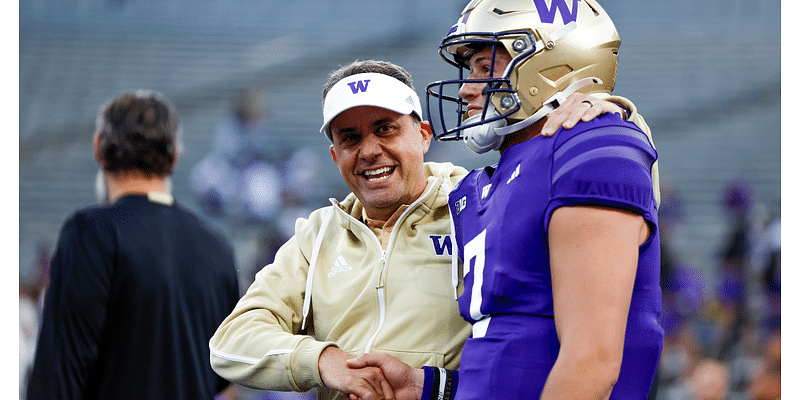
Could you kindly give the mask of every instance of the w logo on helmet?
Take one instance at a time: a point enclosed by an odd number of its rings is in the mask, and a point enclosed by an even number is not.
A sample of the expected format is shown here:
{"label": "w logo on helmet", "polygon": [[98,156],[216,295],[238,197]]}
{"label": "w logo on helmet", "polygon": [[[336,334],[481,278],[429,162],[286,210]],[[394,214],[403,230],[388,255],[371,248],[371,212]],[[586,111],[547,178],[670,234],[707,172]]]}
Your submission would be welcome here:
{"label": "w logo on helmet", "polygon": [[371,81],[368,79],[364,80],[361,80],[354,82],[347,83],[350,87],[353,94],[356,94],[360,92],[365,92],[367,91],[368,83]]}
{"label": "w logo on helmet", "polygon": [[548,1],[546,0],[533,0],[542,23],[552,24],[554,22],[556,11],[560,11],[564,25],[577,20],[577,14],[578,8],[577,4],[579,0],[572,0],[571,12],[566,2],[570,0],[550,0],[550,6],[547,5]]}

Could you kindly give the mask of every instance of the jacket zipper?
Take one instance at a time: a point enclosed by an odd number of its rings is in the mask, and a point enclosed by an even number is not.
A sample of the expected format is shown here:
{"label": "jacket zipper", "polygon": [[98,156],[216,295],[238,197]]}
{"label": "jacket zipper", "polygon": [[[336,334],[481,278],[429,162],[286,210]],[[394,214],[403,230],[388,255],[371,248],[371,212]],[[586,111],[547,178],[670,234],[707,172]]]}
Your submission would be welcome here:
{"label": "jacket zipper", "polygon": [[[379,320],[378,325],[375,331],[368,341],[364,349],[364,353],[369,353],[385,321],[386,308],[385,303],[384,287],[381,282],[377,288],[377,292],[379,308]],[[387,250],[381,250],[379,279],[381,279],[386,263]]]}
{"label": "jacket zipper", "polygon": [[[380,241],[368,227],[341,209],[335,204],[332,203],[334,208],[341,212],[346,218],[356,222],[355,226],[360,226],[370,234],[374,238],[377,245],[381,252],[379,263],[379,280],[377,288],[376,286],[377,291],[379,311],[379,321],[376,329],[365,346],[364,353],[368,353],[371,349],[384,323],[385,319],[386,310],[384,290],[382,281],[382,277],[386,263],[388,252],[387,250],[383,250]],[[390,236],[389,246],[391,246],[394,230]],[[397,220],[400,222],[405,214],[404,214]]]}
{"label": "jacket zipper", "polygon": [[[383,274],[387,263],[388,253],[388,249],[392,248],[397,229],[393,229],[387,246],[387,250],[383,250],[379,239],[365,226],[360,222],[334,204],[334,207],[337,208],[348,218],[356,221],[372,234],[381,250],[381,256],[379,262],[379,283],[377,287],[377,293],[379,309],[379,320],[377,328],[365,346],[364,353],[368,353],[371,351],[375,341],[385,321],[386,311],[386,307],[383,280]],[[437,182],[427,191],[408,207],[398,219],[396,227],[404,222],[406,215],[431,194],[436,188],[440,187],[443,181],[439,178],[440,182]]]}

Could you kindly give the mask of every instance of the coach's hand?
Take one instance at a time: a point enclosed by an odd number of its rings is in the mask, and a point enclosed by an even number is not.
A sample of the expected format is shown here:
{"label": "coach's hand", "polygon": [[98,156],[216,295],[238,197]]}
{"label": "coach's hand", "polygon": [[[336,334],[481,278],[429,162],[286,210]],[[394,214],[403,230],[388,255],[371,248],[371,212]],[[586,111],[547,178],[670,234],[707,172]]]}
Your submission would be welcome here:
{"label": "coach's hand", "polygon": [[395,396],[391,386],[384,377],[380,367],[350,368],[346,361],[354,356],[336,347],[330,346],[323,350],[319,357],[318,364],[321,379],[327,388],[340,391],[345,397],[354,396],[363,400],[394,400]]}
{"label": "coach's hand", "polygon": [[551,136],[561,127],[566,129],[570,129],[576,125],[579,121],[590,121],[602,114],[609,113],[618,113],[624,116],[622,109],[617,104],[596,98],[579,92],[575,92],[568,96],[565,102],[549,114],[541,132],[545,136]]}
{"label": "coach's hand", "polygon": [[417,400],[421,397],[424,381],[424,373],[422,369],[415,369],[394,357],[387,354],[371,354],[367,353],[347,361],[347,365],[352,368],[379,367],[382,371],[384,376],[388,381],[394,391],[394,395],[397,400]]}

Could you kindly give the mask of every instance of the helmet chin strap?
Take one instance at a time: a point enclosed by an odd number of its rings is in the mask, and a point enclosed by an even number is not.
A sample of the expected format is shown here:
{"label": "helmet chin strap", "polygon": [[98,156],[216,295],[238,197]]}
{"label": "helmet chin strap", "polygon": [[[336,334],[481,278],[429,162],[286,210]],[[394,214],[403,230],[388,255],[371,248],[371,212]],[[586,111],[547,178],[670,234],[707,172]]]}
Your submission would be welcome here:
{"label": "helmet chin strap", "polygon": [[511,125],[500,127],[493,129],[493,133],[501,136],[521,130],[533,124],[546,116],[566,101],[566,98],[573,93],[590,84],[603,84],[599,78],[589,77],[575,82],[563,90],[555,94],[546,100],[538,111],[526,119]]}
{"label": "helmet chin strap", "polygon": [[[564,103],[569,95],[588,85],[603,82],[598,78],[589,77],[575,82],[563,90],[555,94],[546,100],[538,111],[526,119],[509,126],[505,118],[464,129],[465,145],[474,152],[480,154],[499,149],[504,139],[505,135],[522,130],[540,120],[557,108],[560,104]],[[490,102],[486,114],[486,119],[500,116],[494,106]],[[467,119],[463,122],[467,124],[479,121],[482,115],[478,114]]]}
{"label": "helmet chin strap", "polygon": [[[497,150],[503,142],[503,136],[494,134],[495,130],[506,126],[507,122],[505,118],[500,118],[490,122],[464,129],[463,131],[465,144],[469,149],[478,154],[482,154],[492,150]],[[490,102],[486,111],[486,119],[498,117],[500,116],[493,105]],[[469,124],[481,121],[481,113],[465,119],[464,124]]]}

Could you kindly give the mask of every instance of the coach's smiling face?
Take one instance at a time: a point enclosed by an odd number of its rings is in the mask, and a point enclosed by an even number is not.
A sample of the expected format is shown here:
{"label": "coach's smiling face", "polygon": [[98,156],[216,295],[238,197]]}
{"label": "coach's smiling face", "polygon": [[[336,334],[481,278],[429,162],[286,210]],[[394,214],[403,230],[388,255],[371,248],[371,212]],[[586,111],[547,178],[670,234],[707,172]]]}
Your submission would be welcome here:
{"label": "coach's smiling face", "polygon": [[359,106],[343,111],[332,120],[330,126],[333,142],[330,148],[331,154],[348,186],[363,204],[369,218],[386,221],[403,204],[410,204],[424,193],[427,182],[424,172],[424,155],[428,150],[432,136],[429,126],[426,122],[416,123],[411,115],[405,115],[379,107],[367,106]]}

